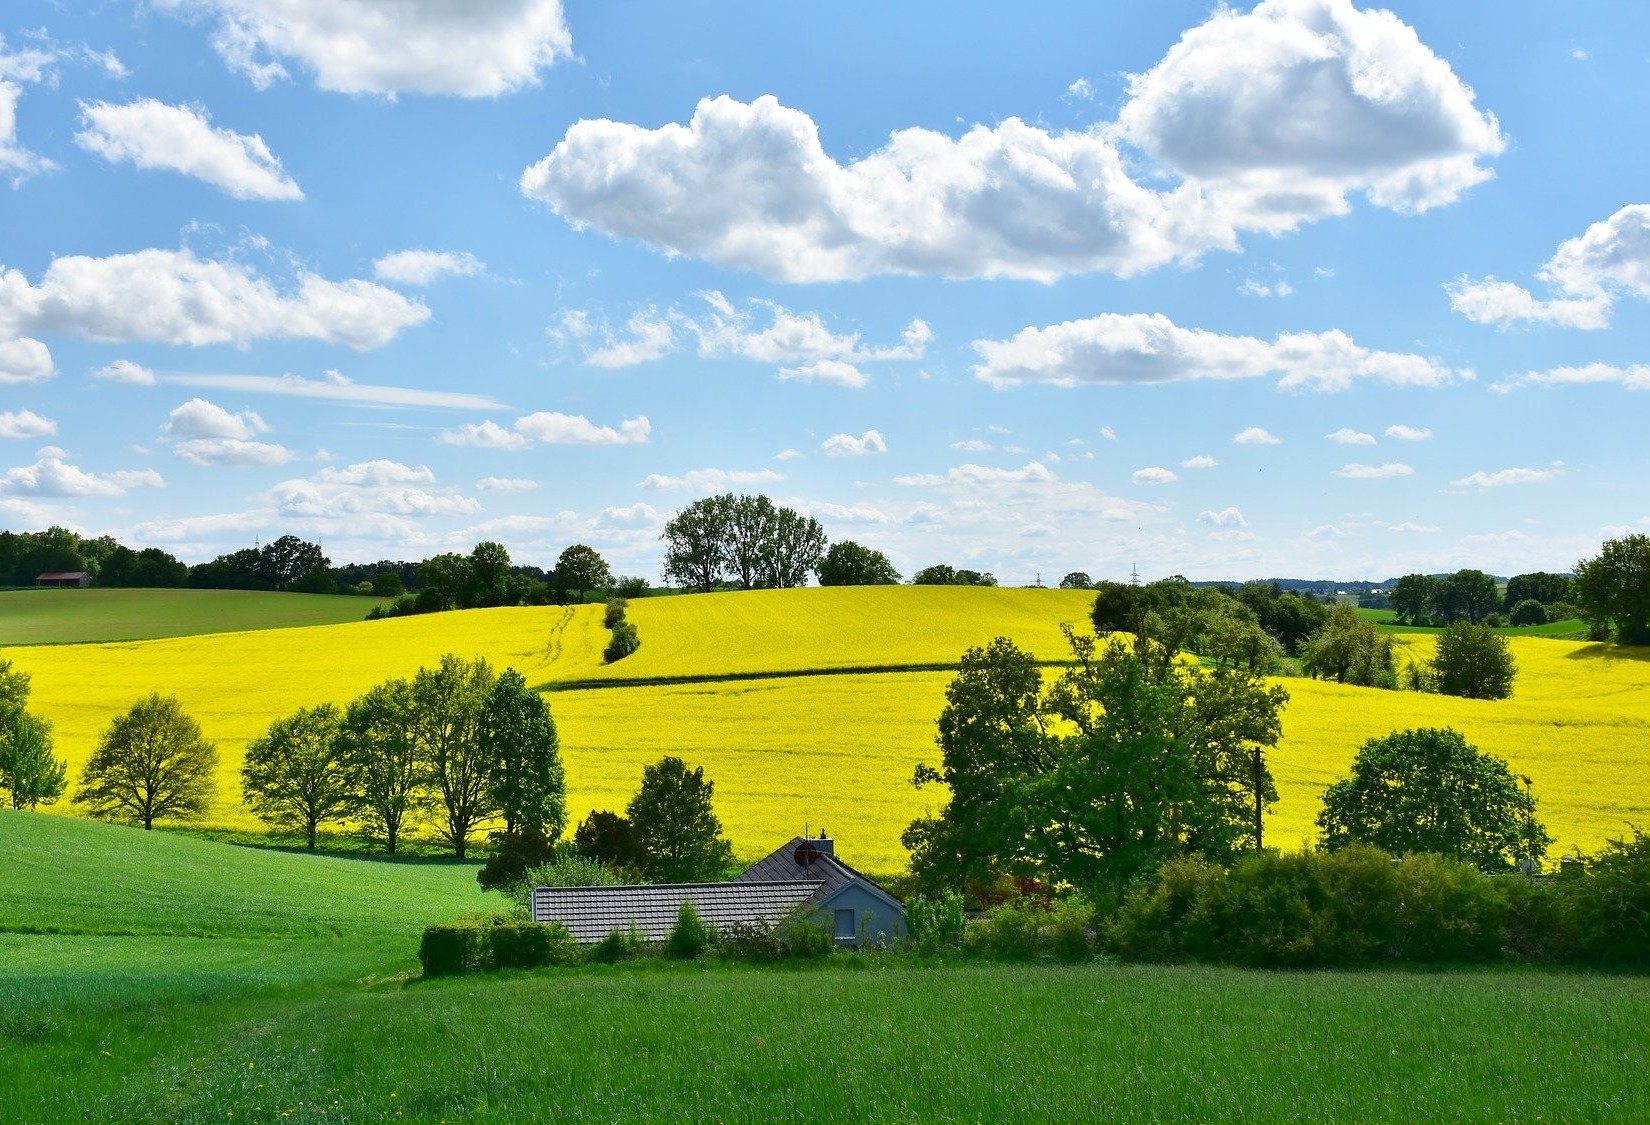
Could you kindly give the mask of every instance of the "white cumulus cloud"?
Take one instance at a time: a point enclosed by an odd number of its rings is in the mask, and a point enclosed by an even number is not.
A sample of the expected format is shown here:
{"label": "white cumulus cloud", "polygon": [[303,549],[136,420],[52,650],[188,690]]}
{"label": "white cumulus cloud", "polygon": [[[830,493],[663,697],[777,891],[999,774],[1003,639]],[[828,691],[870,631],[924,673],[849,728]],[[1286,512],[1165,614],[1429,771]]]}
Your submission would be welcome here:
{"label": "white cumulus cloud", "polygon": [[1560,464],[1547,469],[1539,469],[1524,467],[1514,467],[1492,472],[1481,471],[1451,482],[1453,487],[1470,488],[1489,488],[1515,485],[1544,483],[1563,475],[1564,467]]}
{"label": "white cumulus cloud", "polygon": [[1177,475],[1167,468],[1156,466],[1152,466],[1135,471],[1131,478],[1135,485],[1164,485],[1178,481]]}
{"label": "white cumulus cloud", "polygon": [[[0,385],[42,382],[55,376],[55,368],[49,349],[40,341],[26,336],[12,339],[0,339]],[[4,277],[0,275],[0,285],[4,285]]]}
{"label": "white cumulus cloud", "polygon": [[702,492],[715,492],[734,486],[756,486],[775,483],[784,479],[784,475],[772,470],[725,470],[717,468],[705,468],[689,471],[680,475],[650,474],[641,483],[641,487],[658,490],[689,489]]}
{"label": "white cumulus cloud", "polygon": [[1650,390],[1650,365],[1637,364],[1624,367],[1602,363],[1593,363],[1579,366],[1563,366],[1540,372],[1530,372],[1520,377],[1492,385],[1493,390],[1503,392],[1522,386],[1548,386],[1617,384],[1630,391]]}
{"label": "white cumulus cloud", "polygon": [[1349,445],[1373,445],[1377,443],[1373,435],[1355,430],[1348,427],[1344,427],[1326,435],[1327,439],[1338,444]]}
{"label": "white cumulus cloud", "polygon": [[14,187],[32,176],[55,169],[54,163],[23,146],[17,137],[17,107],[25,85],[51,78],[50,68],[56,57],[53,52],[30,48],[14,52],[8,50],[4,36],[0,34],[0,176],[8,178]]}
{"label": "white cumulus cloud", "polygon": [[100,474],[88,471],[69,463],[65,452],[52,446],[40,451],[38,460],[32,465],[15,467],[0,475],[0,494],[13,496],[62,497],[120,496],[135,488],[148,487],[164,487],[164,479],[154,470],[123,470]]}
{"label": "white cumulus cloud", "polygon": [[302,200],[303,193],[259,135],[248,135],[213,126],[204,110],[167,104],[151,98],[123,105],[100,102],[82,104],[82,129],[74,138],[81,147],[111,162],[129,161],[139,168],[173,171],[202,180],[241,200]]}
{"label": "white cumulus cloud", "polygon": [[1479,282],[1462,278],[1448,286],[1452,307],[1472,321],[1505,327],[1522,322],[1548,323],[1582,329],[1600,329],[1609,325],[1615,301],[1622,294],[1650,301],[1650,204],[1633,204],[1622,207],[1606,219],[1591,224],[1582,235],[1563,242],[1536,275],[1556,293],[1551,298],[1538,298],[1522,286],[1489,278]]}
{"label": "white cumulus cloud", "polygon": [[884,436],[877,429],[869,429],[858,437],[845,433],[840,433],[827,438],[821,445],[822,451],[829,456],[860,456],[886,453],[887,447]]}
{"label": "white cumulus cloud", "polygon": [[536,490],[539,486],[537,482],[526,478],[508,478],[489,476],[476,481],[477,491],[507,493],[515,493]]}
{"label": "white cumulus cloud", "polygon": [[624,420],[616,427],[600,425],[583,416],[554,412],[538,412],[517,418],[509,429],[490,420],[444,431],[437,436],[437,441],[443,444],[512,450],[526,449],[533,443],[601,445],[640,444],[648,441],[651,428],[649,420],[644,416]]}
{"label": "white cumulus cloud", "polygon": [[467,277],[485,273],[486,265],[472,253],[410,249],[382,256],[373,262],[374,276],[381,280],[408,285],[425,286],[445,276]]}
{"label": "white cumulus cloud", "polygon": [[1217,459],[1208,455],[1197,455],[1183,460],[1179,463],[1181,468],[1191,470],[1202,470],[1217,467],[1219,463]]}
{"label": "white cumulus cloud", "polygon": [[174,454],[185,461],[204,466],[235,467],[279,465],[292,460],[294,456],[290,450],[278,444],[254,440],[256,435],[268,432],[271,427],[254,411],[231,412],[205,399],[193,398],[172,411],[163,432],[173,443]]}
{"label": "white cumulus cloud", "polygon": [[1398,440],[1416,442],[1428,440],[1432,437],[1432,431],[1428,428],[1414,427],[1402,424],[1395,424],[1390,426],[1384,431],[1386,436]]}
{"label": "white cumulus cloud", "polygon": [[1405,463],[1389,462],[1378,465],[1367,465],[1359,463],[1349,463],[1334,474],[1347,479],[1387,479],[1413,475],[1414,469]]}
{"label": "white cumulus cloud", "polygon": [[1239,528],[1247,526],[1247,521],[1239,508],[1232,506],[1221,510],[1205,510],[1199,513],[1198,518],[1199,522],[1211,526],[1221,528]]}
{"label": "white cumulus cloud", "polygon": [[1281,439],[1260,427],[1249,427],[1236,434],[1232,439],[1235,444],[1252,445],[1272,445],[1281,444]]}
{"label": "white cumulus cloud", "polygon": [[27,410],[12,412],[0,412],[0,439],[27,439],[55,435],[58,428],[55,421]]}
{"label": "white cumulus cloud", "polygon": [[1277,377],[1279,388],[1289,390],[1344,391],[1363,379],[1398,386],[1438,387],[1469,375],[1422,356],[1363,348],[1342,331],[1282,334],[1273,341],[1182,327],[1160,314],[1108,314],[1042,327],[1026,327],[1007,340],[975,340],[972,345],[983,361],[972,368],[977,377],[1000,387],[1036,382],[1065,386],[1092,384],[1149,384],[1188,381]]}
{"label": "white cumulus cloud", "polygon": [[159,9],[216,17],[211,43],[226,63],[261,89],[289,76],[284,60],[295,61],[312,72],[319,88],[341,92],[393,95],[402,92],[493,97],[537,82],[540,70],[571,54],[572,45],[559,0],[397,0],[394,4],[374,0],[152,0]]}
{"label": "white cumulus cloud", "polygon": [[155,373],[151,370],[132,361],[122,359],[114,361],[92,372],[92,376],[97,379],[136,385],[155,385],[157,381]]}

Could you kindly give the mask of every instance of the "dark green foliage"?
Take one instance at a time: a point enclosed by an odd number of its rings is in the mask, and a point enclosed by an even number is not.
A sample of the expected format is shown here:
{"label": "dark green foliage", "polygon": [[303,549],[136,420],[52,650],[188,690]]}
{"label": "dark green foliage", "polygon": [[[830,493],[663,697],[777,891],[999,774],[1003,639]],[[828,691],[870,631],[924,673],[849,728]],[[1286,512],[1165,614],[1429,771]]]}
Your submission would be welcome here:
{"label": "dark green foliage", "polygon": [[85,768],[74,803],[86,805],[94,818],[127,820],[151,829],[156,819],[194,820],[206,815],[215,790],[216,745],[202,736],[198,723],[184,713],[177,698],[152,693],[112,721]]}
{"label": "dark green foliage", "polygon": [[681,758],[668,756],[644,768],[640,790],[627,806],[626,814],[642,844],[646,859],[646,873],[652,881],[663,883],[705,882],[722,879],[732,860],[731,844],[721,836],[722,826],[713,809],[714,783],[704,778],[703,766],[689,770]]}
{"label": "dark green foliage", "polygon": [[1094,586],[1093,580],[1087,572],[1075,571],[1064,575],[1059,584],[1060,589],[1088,589]]}
{"label": "dark green foliage", "polygon": [[582,544],[575,544],[564,549],[558,558],[554,571],[555,586],[558,591],[564,594],[571,592],[577,602],[582,603],[590,590],[611,588],[614,583],[613,576],[608,564],[593,548]]}
{"label": "dark green foliage", "polygon": [[968,924],[963,941],[965,948],[974,955],[995,960],[1020,961],[1049,956],[1068,961],[1082,960],[1092,956],[1092,912],[1079,898],[1048,903],[1033,898],[996,906],[988,914]]}
{"label": "dark green foliage", "polygon": [[647,857],[644,842],[634,826],[628,818],[607,810],[593,810],[578,826],[574,835],[574,843],[578,854],[620,870],[640,872],[646,865]]}
{"label": "dark green foliage", "polygon": [[604,650],[604,662],[613,663],[635,652],[640,646],[639,636],[635,625],[628,621],[621,621],[613,627],[610,640]]}
{"label": "dark green foliage", "polygon": [[1422,625],[1431,620],[1436,612],[1440,588],[1439,580],[1430,575],[1415,573],[1401,577],[1394,587],[1390,596],[1391,604],[1398,621],[1403,624]]}
{"label": "dark green foliage", "polygon": [[1636,534],[1604,543],[1597,557],[1577,563],[1572,598],[1583,617],[1593,628],[1595,637],[1612,636],[1617,643],[1625,645],[1650,645],[1650,536]]}
{"label": "dark green foliage", "polygon": [[576,965],[582,960],[581,951],[569,931],[561,923],[539,924],[528,922],[518,922],[491,926],[485,930],[491,967],[495,969],[530,969],[554,965],[565,966]]}
{"label": "dark green foliage", "polygon": [[565,772],[559,753],[559,735],[545,697],[528,686],[524,677],[513,668],[506,670],[493,685],[482,708],[479,726],[480,749],[487,775],[488,804],[504,819],[506,833],[535,832],[553,842],[561,837],[567,825]]}
{"label": "dark green foliage", "polygon": [[1328,610],[1322,603],[1281,589],[1276,584],[1253,582],[1240,587],[1235,598],[1253,612],[1262,628],[1282,645],[1288,655],[1297,656],[1307,639],[1327,620]]}
{"label": "dark green foliage", "polygon": [[604,617],[604,628],[614,629],[620,622],[624,621],[628,601],[622,597],[611,597],[605,602]]}
{"label": "dark green foliage", "polygon": [[487,953],[484,931],[477,925],[454,924],[431,926],[425,929],[421,940],[419,954],[425,978],[432,978],[481,970],[486,967]]}
{"label": "dark green foliage", "polygon": [[867,548],[855,542],[845,540],[832,544],[816,567],[820,586],[854,586],[899,584],[900,576],[883,552]]}
{"label": "dark green foliage", "polygon": [[1493,578],[1481,571],[1469,568],[1460,570],[1439,582],[1436,593],[1434,611],[1437,618],[1444,624],[1462,620],[1474,623],[1480,622],[1500,605],[1500,593]]}
{"label": "dark green foliage", "polygon": [[668,521],[662,536],[667,544],[664,571],[667,581],[691,592],[708,592],[731,580],[743,589],[803,586],[824,557],[826,541],[821,524],[788,508],[775,506],[768,497],[726,494],[695,501]]}
{"label": "dark green foliage", "polygon": [[1504,699],[1512,694],[1516,665],[1508,642],[1488,625],[1457,622],[1447,627],[1437,638],[1435,654],[1429,665],[1430,679],[1438,692],[1473,699]]}
{"label": "dark green foliage", "polygon": [[519,885],[525,880],[530,869],[554,863],[556,858],[555,845],[539,828],[530,826],[514,831],[499,834],[491,856],[475,876],[483,890],[509,890]]}
{"label": "dark green foliage", "polygon": [[405,593],[405,586],[400,574],[393,570],[381,570],[371,580],[371,590],[374,595],[380,597],[399,597]]}
{"label": "dark green foliage", "polygon": [[395,854],[405,822],[429,803],[428,770],[415,729],[415,707],[412,686],[407,680],[391,679],[374,687],[350,703],[339,731],[348,773],[350,790],[357,800],[357,816],[367,838],[383,840],[387,854]]}
{"label": "dark green foliage", "polygon": [[[481,724],[497,679],[485,659],[465,660],[447,653],[437,668],[421,668],[411,684],[411,730],[417,759],[427,767],[430,787],[442,813],[440,833],[459,859],[466,856],[470,836],[496,814],[494,744],[483,745]],[[514,696],[526,690],[523,680]]]}
{"label": "dark green foliage", "polygon": [[667,547],[663,571],[666,581],[690,592],[709,592],[715,590],[725,577],[729,550],[728,529],[734,502],[732,493],[697,500],[672,517],[661,533]]}
{"label": "dark green foliage", "polygon": [[615,929],[593,946],[590,951],[590,959],[596,962],[607,964],[634,959],[643,955],[647,950],[647,942],[633,924],[626,930]]}
{"label": "dark green foliage", "polygon": [[701,919],[691,900],[684,900],[679,910],[677,919],[664,942],[666,955],[675,960],[691,960],[701,955],[716,939],[715,931]]}
{"label": "dark green foliage", "polygon": [[463,604],[470,607],[488,607],[506,604],[510,574],[510,557],[506,548],[496,541],[482,541],[474,546],[469,557],[468,583],[461,594]]}
{"label": "dark green foliage", "polygon": [[329,703],[273,721],[264,735],[249,743],[241,772],[244,798],[253,813],[273,827],[303,832],[308,847],[314,849],[319,825],[341,820],[353,813],[356,803],[341,734],[343,715]]}
{"label": "dark green foliage", "polygon": [[422,588],[421,593],[428,593],[442,612],[462,605],[465,594],[473,585],[470,561],[462,555],[449,552],[434,556],[419,565],[419,581]]}
{"label": "dark green foliage", "polygon": [[1393,640],[1349,607],[1337,607],[1331,610],[1324,624],[1302,649],[1302,669],[1314,678],[1333,679],[1340,683],[1394,689],[1398,687]]}
{"label": "dark green foliage", "polygon": [[1515,576],[1508,580],[1502,603],[1504,609],[1512,610],[1523,601],[1532,600],[1545,607],[1568,601],[1571,595],[1572,579],[1566,575],[1544,572],[1534,572]]}
{"label": "dark green foliage", "polygon": [[912,585],[951,585],[995,587],[998,582],[993,575],[968,569],[958,569],[945,564],[938,564],[921,569],[915,573],[910,580]]}
{"label": "dark green foliage", "polygon": [[1280,732],[1278,712],[1288,695],[1241,670],[1224,667],[1205,673],[1165,657],[1163,646],[1142,637],[1131,646],[1114,637],[1104,645],[1066,630],[1076,664],[1046,691],[1037,661],[1004,638],[965,653],[938,723],[942,767],[918,766],[913,783],[944,782],[951,797],[940,816],[914,822],[902,838],[913,853],[912,870],[925,890],[956,886],[966,878],[988,880],[1002,871],[1107,894],[1183,851],[1225,859],[1253,845],[1257,784],[1261,803],[1276,799],[1271,780],[1257,751],[1276,744]]}
{"label": "dark green foliage", "polygon": [[1632,841],[1610,840],[1603,854],[1589,864],[1587,876],[1567,885],[1573,904],[1573,918],[1583,954],[1590,960],[1608,964],[1650,964],[1650,836],[1634,828]]}
{"label": "dark green foliage", "polygon": [[912,942],[922,952],[936,952],[960,947],[963,940],[966,922],[962,895],[953,891],[943,891],[933,895],[918,895],[906,901],[906,923]]}
{"label": "dark green foliage", "polygon": [[67,762],[54,756],[51,723],[27,712],[18,712],[8,720],[0,715],[0,787],[8,791],[11,806],[15,809],[30,809],[55,803],[67,788]]}
{"label": "dark green foliage", "polygon": [[649,596],[650,588],[646,579],[641,577],[629,577],[621,576],[615,580],[612,588],[614,593],[627,599],[635,599]]}
{"label": "dark green foliage", "polygon": [[716,934],[717,952],[736,961],[770,962],[786,959],[808,959],[828,956],[835,951],[835,942],[827,926],[813,917],[813,912],[805,905],[795,909],[773,924],[762,918],[748,923],[734,923]]}
{"label": "dark green foliage", "polygon": [[1542,625],[1549,623],[1549,612],[1544,604],[1532,598],[1526,598],[1511,607],[1508,621],[1515,627]]}
{"label": "dark green foliage", "polygon": [[1358,841],[1397,854],[1428,852],[1448,856],[1489,871],[1516,870],[1521,860],[1540,861],[1552,839],[1535,816],[1536,802],[1502,760],[1476,750],[1455,730],[1428,728],[1396,732],[1367,742],[1357,752],[1350,777],[1329,786],[1317,821],[1327,847],[1334,850]]}

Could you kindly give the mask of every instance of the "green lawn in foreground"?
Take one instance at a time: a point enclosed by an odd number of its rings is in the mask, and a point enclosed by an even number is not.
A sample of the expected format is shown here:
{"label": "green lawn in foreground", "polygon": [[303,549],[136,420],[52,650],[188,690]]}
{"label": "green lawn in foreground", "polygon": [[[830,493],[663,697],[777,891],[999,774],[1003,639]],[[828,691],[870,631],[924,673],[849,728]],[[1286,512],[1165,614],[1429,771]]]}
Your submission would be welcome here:
{"label": "green lawn in foreground", "polygon": [[[425,923],[501,902],[474,889],[473,865],[379,862],[245,849],[206,840],[0,810],[0,928],[0,1009],[0,1121],[547,1120],[839,1121],[1163,1120],[1180,1121],[1640,1120],[1650,1097],[1650,978],[1527,971],[1302,973],[1122,966],[924,964],[903,958],[842,956],[818,965],[763,967],[655,962],[416,981],[416,936]],[[53,925],[103,931],[87,934],[14,932]]]}
{"label": "green lawn in foreground", "polygon": [[339,623],[362,620],[374,606],[387,604],[387,600],[368,597],[225,590],[169,590],[88,588],[0,590],[0,646],[134,640]]}

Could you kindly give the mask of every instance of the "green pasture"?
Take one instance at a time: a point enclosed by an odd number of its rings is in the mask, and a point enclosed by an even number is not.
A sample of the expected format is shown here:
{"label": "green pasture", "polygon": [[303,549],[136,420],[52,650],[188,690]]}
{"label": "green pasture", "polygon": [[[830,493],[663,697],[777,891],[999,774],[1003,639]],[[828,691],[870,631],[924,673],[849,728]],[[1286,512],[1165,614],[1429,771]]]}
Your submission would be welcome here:
{"label": "green pasture", "polygon": [[122,641],[342,623],[362,620],[374,606],[388,604],[388,600],[366,597],[228,590],[85,589],[0,589],[0,646]]}
{"label": "green pasture", "polygon": [[1532,971],[1277,973],[1195,968],[928,963],[902,956],[845,956],[798,968],[657,962],[418,981],[416,939],[423,924],[502,902],[475,889],[473,865],[304,855],[0,810],[0,1121],[174,1121],[843,1120],[1405,1121],[1414,1119],[1635,1121],[1650,1102],[1650,979]]}
{"label": "green pasture", "polygon": [[[1498,634],[1510,637],[1523,636],[1534,636],[1568,640],[1585,641],[1589,639],[1589,631],[1587,623],[1578,619],[1567,619],[1540,625],[1517,627],[1508,626],[1497,630]],[[1376,623],[1383,631],[1401,634],[1437,634],[1444,631],[1442,627],[1398,624],[1394,611],[1387,609],[1368,609],[1360,608],[1355,611],[1359,616]]]}

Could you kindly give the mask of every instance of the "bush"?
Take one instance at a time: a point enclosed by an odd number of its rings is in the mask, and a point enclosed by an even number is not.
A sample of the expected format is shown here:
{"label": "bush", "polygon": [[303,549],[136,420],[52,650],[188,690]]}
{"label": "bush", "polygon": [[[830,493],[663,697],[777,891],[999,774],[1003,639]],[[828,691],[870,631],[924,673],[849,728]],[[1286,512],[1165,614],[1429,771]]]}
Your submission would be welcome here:
{"label": "bush", "polygon": [[1519,962],[1544,963],[1570,962],[1579,959],[1579,947],[1569,902],[1561,883],[1517,875],[1492,880],[1502,900],[1503,936],[1503,952],[1506,957]]}
{"label": "bush", "polygon": [[677,920],[665,941],[665,950],[670,959],[691,960],[703,953],[715,940],[715,931],[700,919],[696,908],[691,900],[684,900],[679,910]]}
{"label": "bush", "polygon": [[954,892],[943,892],[933,897],[918,895],[906,903],[906,922],[912,943],[919,951],[930,953],[961,947],[966,927],[966,920],[962,896]]}
{"label": "bush", "polygon": [[613,592],[627,599],[633,599],[645,597],[650,593],[650,588],[646,579],[641,577],[619,577],[614,583]]}
{"label": "bush", "polygon": [[1103,930],[1107,945],[1123,958],[1136,961],[1167,962],[1216,959],[1218,929],[1209,912],[1227,872],[1198,857],[1188,856],[1163,864],[1154,879],[1137,887],[1128,895]]}
{"label": "bush", "polygon": [[1039,934],[1049,919],[1049,913],[1042,903],[1023,901],[995,907],[988,914],[969,925],[965,933],[965,947],[976,955],[998,960],[1027,960],[1035,958],[1046,947]]}
{"label": "bush", "polygon": [[1481,623],[1488,628],[1497,629],[1506,627],[1508,624],[1508,618],[1499,612],[1492,612],[1484,617]]}
{"label": "bush", "polygon": [[430,978],[476,971],[487,967],[489,957],[482,929],[474,924],[433,925],[424,930],[419,953],[425,978]]}
{"label": "bush", "polygon": [[1514,626],[1534,626],[1548,624],[1549,617],[1546,607],[1534,599],[1524,599],[1512,607],[1509,618],[1510,623]]}
{"label": "bush", "polygon": [[1504,900],[1488,877],[1469,865],[1432,854],[1407,855],[1397,866],[1401,891],[1401,907],[1396,956],[1414,962],[1490,961],[1504,953]]}
{"label": "bush", "polygon": [[780,928],[761,918],[751,922],[733,922],[721,930],[720,950],[725,955],[740,960],[760,962],[773,962],[782,958],[787,952]]}
{"label": "bush", "polygon": [[611,597],[605,602],[604,626],[610,630],[614,628],[621,622],[625,620],[625,614],[628,602],[624,597]]}
{"label": "bush", "polygon": [[580,951],[570,932],[560,922],[543,925],[528,922],[496,925],[485,930],[492,967],[496,969],[513,968],[535,968],[553,965],[574,965],[580,961]]}
{"label": "bush", "polygon": [[640,872],[645,869],[647,861],[646,850],[642,838],[628,818],[607,810],[593,810],[577,827],[574,834],[574,845],[578,854],[601,861],[615,869]]}
{"label": "bush", "polygon": [[535,887],[577,887],[622,885],[627,881],[601,862],[575,853],[558,853],[555,862],[530,867],[519,880],[508,888],[521,912],[530,916],[532,907],[532,892]]}
{"label": "bush", "polygon": [[1071,962],[1086,960],[1093,956],[1095,932],[1093,928],[1094,912],[1079,898],[1067,898],[1058,902],[1053,909],[1047,928],[1048,950],[1059,960]]}
{"label": "bush", "polygon": [[1605,853],[1592,863],[1586,876],[1566,885],[1582,954],[1586,959],[1609,964],[1650,963],[1650,837],[1635,828],[1632,841],[1614,840],[1607,842]]}
{"label": "bush", "polygon": [[639,957],[646,952],[647,944],[643,936],[632,923],[627,930],[615,929],[591,948],[590,955],[591,959],[600,963],[614,963]]}
{"label": "bush", "polygon": [[556,856],[554,844],[538,829],[530,828],[516,833],[502,833],[496,836],[494,851],[476,877],[483,890],[511,891],[525,879],[530,869],[554,863]]}
{"label": "bush", "polygon": [[783,918],[779,925],[780,938],[787,956],[801,958],[817,958],[829,956],[835,952],[836,944],[832,931],[824,921],[816,918],[812,910],[804,905],[794,909]]}
{"label": "bush", "polygon": [[611,639],[604,650],[604,660],[608,663],[613,663],[631,654],[639,648],[640,642],[635,625],[627,621],[622,621],[613,627]]}

